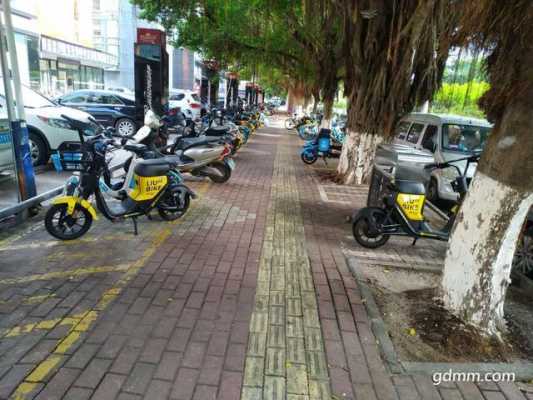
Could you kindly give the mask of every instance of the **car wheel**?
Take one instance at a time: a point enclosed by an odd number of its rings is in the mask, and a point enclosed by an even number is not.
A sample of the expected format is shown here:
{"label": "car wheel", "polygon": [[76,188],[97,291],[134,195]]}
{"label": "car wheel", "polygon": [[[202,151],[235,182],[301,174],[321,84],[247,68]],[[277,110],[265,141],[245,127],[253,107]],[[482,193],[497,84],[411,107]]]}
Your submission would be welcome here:
{"label": "car wheel", "polygon": [[116,122],[115,127],[116,130],[118,134],[123,135],[131,135],[135,133],[136,129],[136,124],[131,120],[127,118],[121,118]]}
{"label": "car wheel", "polygon": [[43,139],[37,134],[33,132],[29,132],[29,141],[30,155],[32,160],[32,164],[35,166],[46,164],[48,160],[48,152],[47,147]]}

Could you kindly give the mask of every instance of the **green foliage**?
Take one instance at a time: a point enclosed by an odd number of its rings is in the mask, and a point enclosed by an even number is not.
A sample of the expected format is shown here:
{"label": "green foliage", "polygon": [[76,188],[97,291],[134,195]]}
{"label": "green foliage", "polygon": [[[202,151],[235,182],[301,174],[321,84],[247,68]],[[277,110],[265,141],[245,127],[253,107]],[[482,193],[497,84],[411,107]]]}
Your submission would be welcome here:
{"label": "green foliage", "polygon": [[141,17],[159,22],[170,32],[174,33],[171,42],[178,46],[183,46],[199,52],[206,58],[216,59],[223,68],[239,72],[244,79],[260,76],[259,72],[268,69],[274,71],[261,78],[270,90],[278,92],[287,89],[287,79],[297,81],[314,90],[323,88],[329,93],[336,90],[337,80],[336,55],[340,50],[341,43],[338,37],[343,30],[335,9],[330,0],[304,0],[296,2],[288,0],[133,0],[142,10]]}
{"label": "green foliage", "polygon": [[305,76],[308,72],[305,64],[298,61],[302,58],[302,53],[291,35],[287,35],[287,25],[280,16],[293,4],[289,1],[278,1],[274,3],[266,0],[215,0],[195,1],[157,0],[134,0],[142,9],[142,16],[148,19],[158,21],[169,31],[174,32],[173,44],[186,47],[199,52],[206,58],[215,58],[226,68],[230,67],[234,70],[249,69],[261,63],[288,70],[299,69]]}
{"label": "green foliage", "polygon": [[265,65],[260,65],[258,73],[258,82],[265,92],[267,96],[271,97],[276,96],[283,98],[287,96],[287,86],[288,76],[279,69],[275,68],[270,68]]}
{"label": "green foliage", "polygon": [[490,85],[486,82],[481,82],[474,81],[467,83],[444,83],[439,91],[434,96],[432,104],[432,112],[444,112],[462,115],[485,118],[484,114],[477,104],[480,97],[489,89]]}
{"label": "green foliage", "polygon": [[339,109],[347,110],[347,99],[344,97],[341,98],[339,98],[334,104],[334,108]]}
{"label": "green foliage", "polygon": [[[485,59],[476,59],[472,58],[464,59],[459,58],[445,68],[443,76],[443,82],[451,84],[455,83],[464,84],[472,80],[480,82],[483,81],[488,81],[484,67]],[[472,72],[472,76],[468,75]]]}

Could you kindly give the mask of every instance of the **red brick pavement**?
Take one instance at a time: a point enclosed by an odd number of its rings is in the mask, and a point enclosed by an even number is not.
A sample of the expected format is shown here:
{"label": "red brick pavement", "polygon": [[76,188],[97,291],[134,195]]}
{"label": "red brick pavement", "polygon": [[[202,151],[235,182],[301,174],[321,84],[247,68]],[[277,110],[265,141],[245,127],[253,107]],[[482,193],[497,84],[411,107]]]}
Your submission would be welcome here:
{"label": "red brick pavement", "polygon": [[[238,399],[241,394],[245,357],[269,202],[276,146],[289,146],[292,151],[304,224],[307,252],[310,259],[328,365],[332,393],[338,398],[365,400],[378,399],[525,399],[514,384],[470,384],[434,386],[428,376],[391,376],[382,362],[357,285],[348,269],[339,240],[350,233],[344,217],[352,210],[344,205],[320,202],[315,172],[299,160],[300,139],[283,131],[269,130],[268,134],[256,135],[237,159],[237,167],[231,180],[225,185],[211,185],[194,207],[182,220],[115,300],[101,315],[92,328],[64,355],[56,368],[25,398],[52,399],[198,399]],[[46,357],[65,333],[60,328],[11,339],[2,339],[0,367],[0,398],[6,398],[33,368]],[[82,304],[73,284],[62,300],[48,301],[32,309],[36,317],[54,312],[56,304],[61,304],[65,313],[73,307],[81,310],[91,306],[108,286],[100,287],[96,279],[86,278],[82,284],[91,298]],[[4,327],[17,318],[7,316],[1,320]],[[89,292],[94,285],[96,293]]]}
{"label": "red brick pavement", "polygon": [[[514,400],[533,399],[533,393],[522,393],[514,383],[443,383],[438,387],[433,384],[430,375],[391,375],[381,358],[379,349],[369,323],[369,318],[356,283],[347,265],[340,243],[351,235],[351,225],[347,223],[347,217],[352,215],[355,207],[344,204],[322,201],[318,188],[321,183],[319,175],[313,168],[305,165],[301,162],[298,151],[302,144],[294,135],[286,144],[292,147],[293,161],[297,166],[296,170],[300,199],[304,212],[305,230],[307,249],[312,267],[325,343],[328,364],[330,369],[332,392],[335,396],[360,400],[417,399],[446,400],[450,399],[465,400]],[[314,168],[320,168],[320,159]]]}

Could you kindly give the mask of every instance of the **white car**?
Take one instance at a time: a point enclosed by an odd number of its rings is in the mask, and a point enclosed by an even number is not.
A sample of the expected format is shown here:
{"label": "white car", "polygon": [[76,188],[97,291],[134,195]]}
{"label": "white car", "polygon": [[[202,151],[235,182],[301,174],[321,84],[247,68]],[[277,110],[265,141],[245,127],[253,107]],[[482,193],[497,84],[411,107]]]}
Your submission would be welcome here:
{"label": "white car", "polygon": [[[79,137],[76,131],[68,129],[67,122],[61,117],[64,115],[76,119],[89,121],[90,114],[82,111],[67,107],[57,105],[38,93],[27,87],[22,86],[22,94],[24,102],[26,117],[26,121],[29,133],[30,152],[32,159],[34,165],[42,165],[47,163],[52,152],[56,150],[63,142],[70,141],[79,141]],[[10,139],[10,135],[2,131],[4,139],[0,139],[0,170],[12,164],[12,153]],[[0,119],[7,120],[6,101],[4,94],[3,84],[0,83]]]}
{"label": "white car", "polygon": [[170,91],[169,96],[169,107],[170,109],[179,107],[184,114],[188,117],[194,119],[198,118],[201,114],[202,104],[199,95],[195,92],[188,90],[174,90],[176,89]]}

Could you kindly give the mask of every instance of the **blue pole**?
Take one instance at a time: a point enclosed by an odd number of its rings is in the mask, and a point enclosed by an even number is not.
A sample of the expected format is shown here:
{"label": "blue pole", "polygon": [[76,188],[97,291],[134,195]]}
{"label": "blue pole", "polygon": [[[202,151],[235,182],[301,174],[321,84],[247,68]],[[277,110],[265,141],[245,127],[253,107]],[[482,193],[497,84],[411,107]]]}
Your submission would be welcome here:
{"label": "blue pole", "polygon": [[[20,76],[18,66],[17,56],[11,17],[10,1],[3,0],[5,31],[0,23],[1,40],[2,62],[7,108],[12,111],[8,113],[10,121],[16,167],[16,171],[18,179],[20,198],[23,201],[36,196],[35,176],[30,153],[29,140],[29,135],[25,119],[24,103],[22,98]],[[10,58],[11,70],[9,70],[5,57],[5,52],[6,48]],[[11,88],[11,80],[13,84],[15,97],[14,103]]]}

